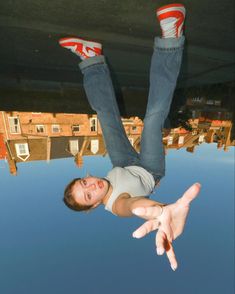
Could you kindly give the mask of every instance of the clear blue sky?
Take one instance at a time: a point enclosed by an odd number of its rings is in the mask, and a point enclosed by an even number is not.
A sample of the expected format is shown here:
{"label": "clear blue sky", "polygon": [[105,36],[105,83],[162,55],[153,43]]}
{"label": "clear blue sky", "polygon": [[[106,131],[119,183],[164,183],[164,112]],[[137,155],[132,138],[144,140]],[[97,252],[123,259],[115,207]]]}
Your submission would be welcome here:
{"label": "clear blue sky", "polygon": [[[56,160],[49,162],[35,162],[18,165],[18,177],[10,176],[7,168],[1,168],[0,217],[0,293],[7,294],[53,294],[77,293],[86,294],[154,293],[207,294],[233,293],[234,255],[234,148],[227,153],[216,149],[214,144],[204,145],[197,148],[194,154],[188,153],[184,150],[170,151],[167,157],[167,174],[153,198],[165,202],[175,201],[194,181],[203,184],[200,196],[193,204],[184,235],[174,243],[179,263],[179,270],[172,272],[166,258],[155,256],[154,234],[140,240],[132,239],[131,234],[142,221],[137,218],[122,219],[114,216],[101,207],[89,214],[72,212],[61,202],[64,187],[73,177],[85,176],[87,172],[100,176],[105,176],[111,165],[108,157],[87,157],[81,171],[76,167],[72,159]],[[1,167],[5,165],[1,162]]]}

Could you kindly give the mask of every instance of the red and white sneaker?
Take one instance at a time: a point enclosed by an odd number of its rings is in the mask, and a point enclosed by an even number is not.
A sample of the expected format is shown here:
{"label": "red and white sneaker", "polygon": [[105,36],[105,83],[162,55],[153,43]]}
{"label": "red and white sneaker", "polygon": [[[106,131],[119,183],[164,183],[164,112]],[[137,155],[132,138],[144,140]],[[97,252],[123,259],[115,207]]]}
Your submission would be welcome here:
{"label": "red and white sneaker", "polygon": [[99,43],[91,41],[89,41],[79,38],[67,37],[69,38],[63,38],[59,40],[59,43],[61,47],[65,48],[70,50],[81,58],[82,60],[99,55],[101,55],[102,49],[102,45]]}
{"label": "red and white sneaker", "polygon": [[161,28],[162,32],[162,37],[165,38],[178,38],[182,36],[183,32],[183,27],[186,11],[184,5],[175,3],[176,4],[170,4],[159,8],[156,12],[157,17],[160,23]]}

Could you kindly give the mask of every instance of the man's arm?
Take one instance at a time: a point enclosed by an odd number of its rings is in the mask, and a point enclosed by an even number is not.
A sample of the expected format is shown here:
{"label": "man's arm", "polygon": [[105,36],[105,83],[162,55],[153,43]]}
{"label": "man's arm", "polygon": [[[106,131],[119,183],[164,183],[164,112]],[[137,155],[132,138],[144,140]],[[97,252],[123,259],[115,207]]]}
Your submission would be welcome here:
{"label": "man's arm", "polygon": [[172,244],[173,240],[174,240],[182,234],[186,221],[188,215],[191,202],[197,197],[200,191],[201,187],[200,183],[196,183],[189,188],[176,202],[168,205],[163,208],[163,211],[159,217],[159,211],[154,208],[156,207],[139,207],[133,210],[133,213],[138,216],[143,218],[146,217],[149,219],[133,233],[133,237],[137,238],[141,238],[152,231],[158,229],[156,236],[156,244],[157,254],[162,255],[165,251],[170,263],[173,270],[176,270],[177,266],[177,261],[175,256],[174,249]]}
{"label": "man's arm", "polygon": [[[165,205],[165,204],[143,197],[131,197],[129,194],[125,193],[120,195],[114,203],[112,209],[115,214],[121,217],[128,217],[135,216],[132,211],[136,208],[139,207],[154,207],[155,209],[156,215],[160,216],[162,212]],[[151,219],[147,216],[139,216],[145,219]]]}

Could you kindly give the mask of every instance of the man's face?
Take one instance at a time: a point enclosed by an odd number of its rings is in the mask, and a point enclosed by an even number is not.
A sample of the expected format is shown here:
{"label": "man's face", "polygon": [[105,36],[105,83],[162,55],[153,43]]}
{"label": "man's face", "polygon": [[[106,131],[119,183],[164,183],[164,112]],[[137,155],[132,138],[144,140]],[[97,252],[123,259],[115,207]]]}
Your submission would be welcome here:
{"label": "man's face", "polygon": [[92,177],[86,177],[79,180],[77,180],[73,187],[72,191],[74,199],[76,202],[82,205],[94,205],[101,202],[106,194],[107,194],[109,187],[108,181],[104,179],[100,178]]}

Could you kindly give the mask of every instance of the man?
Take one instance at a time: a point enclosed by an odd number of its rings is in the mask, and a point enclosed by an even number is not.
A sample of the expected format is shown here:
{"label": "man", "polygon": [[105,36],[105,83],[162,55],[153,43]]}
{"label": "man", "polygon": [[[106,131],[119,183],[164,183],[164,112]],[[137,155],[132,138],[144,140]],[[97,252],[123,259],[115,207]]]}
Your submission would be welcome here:
{"label": "man", "polygon": [[105,205],[105,209],[121,217],[127,217],[135,214],[149,220],[132,235],[139,238],[151,231],[158,229],[156,241],[157,253],[161,255],[166,251],[169,260],[173,270],[177,269],[177,263],[172,245],[172,241],[182,233],[188,212],[190,203],[197,195],[200,189],[200,184],[194,184],[175,204],[167,205],[149,199],[150,194],[165,174],[165,158],[162,140],[162,128],[169,111],[181,64],[184,41],[183,30],[185,15],[185,7],[181,4],[171,4],[157,9],[157,15],[162,31],[162,37],[155,38],[150,73],[150,85],[147,108],[144,120],[144,128],[141,140],[141,150],[139,155],[131,145],[124,131],[108,68],[105,58],[102,54],[102,47],[101,43],[71,37],[60,39],[59,42],[62,47],[70,50],[80,57],[82,61],[79,66],[84,76],[84,86],[88,100],[91,106],[97,113],[102,129],[106,146],[114,168],[104,178],[88,177],[81,179],[74,179],[65,189],[64,201],[68,207],[77,211],[93,209],[101,204]]}

